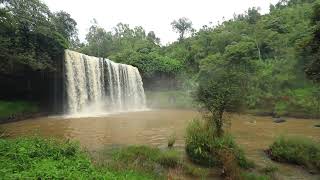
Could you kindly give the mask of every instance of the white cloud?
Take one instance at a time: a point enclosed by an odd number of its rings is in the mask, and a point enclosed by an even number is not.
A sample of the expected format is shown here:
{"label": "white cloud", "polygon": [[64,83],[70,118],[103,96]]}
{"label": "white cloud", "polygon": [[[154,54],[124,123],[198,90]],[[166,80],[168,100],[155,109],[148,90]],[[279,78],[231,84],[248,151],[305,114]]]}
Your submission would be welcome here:
{"label": "white cloud", "polygon": [[132,27],[140,25],[146,29],[146,31],[155,31],[156,35],[161,38],[162,45],[173,41],[179,36],[174,32],[173,32],[170,24],[173,20],[182,17],[187,17],[193,22],[194,28],[198,29],[212,21],[215,24],[223,19],[228,19],[232,18],[234,13],[239,14],[244,12],[250,7],[261,7],[261,13],[267,13],[269,9],[269,5],[277,3],[279,0],[92,0],[88,1],[80,0],[43,0],[49,7],[53,11],[63,10],[69,13],[77,21],[80,38],[83,41],[90,25],[90,21],[94,18],[96,18],[99,24],[108,31],[112,29],[117,23],[121,22],[129,24]]}

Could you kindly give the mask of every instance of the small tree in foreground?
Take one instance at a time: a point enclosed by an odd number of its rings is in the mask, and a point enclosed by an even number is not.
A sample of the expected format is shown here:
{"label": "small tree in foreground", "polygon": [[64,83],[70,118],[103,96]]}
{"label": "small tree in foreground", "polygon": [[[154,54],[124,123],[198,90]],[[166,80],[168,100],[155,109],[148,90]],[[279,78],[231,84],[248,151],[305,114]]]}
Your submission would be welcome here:
{"label": "small tree in foreground", "polygon": [[218,54],[218,55],[211,56],[201,61],[200,71],[199,76],[199,84],[197,90],[195,94],[195,99],[208,114],[209,112],[209,119],[213,124],[215,128],[218,137],[221,137],[223,134],[223,127],[224,121],[223,116],[224,112],[229,111],[237,111],[241,106],[241,100],[243,95],[243,91],[241,87],[241,83],[243,82],[243,76],[241,72],[236,70],[233,66],[227,63],[222,56]]}

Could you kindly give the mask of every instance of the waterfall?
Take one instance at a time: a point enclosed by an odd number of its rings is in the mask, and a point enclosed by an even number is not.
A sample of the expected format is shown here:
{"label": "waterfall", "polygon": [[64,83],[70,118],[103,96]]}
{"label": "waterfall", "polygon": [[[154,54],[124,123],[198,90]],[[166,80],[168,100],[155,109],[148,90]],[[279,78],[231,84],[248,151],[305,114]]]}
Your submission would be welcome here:
{"label": "waterfall", "polygon": [[137,68],[130,65],[120,64],[107,59],[89,56],[69,50],[65,50],[65,78],[67,114],[78,116],[95,116],[114,112],[133,111],[142,110],[146,108],[146,103],[142,80],[139,72]]}

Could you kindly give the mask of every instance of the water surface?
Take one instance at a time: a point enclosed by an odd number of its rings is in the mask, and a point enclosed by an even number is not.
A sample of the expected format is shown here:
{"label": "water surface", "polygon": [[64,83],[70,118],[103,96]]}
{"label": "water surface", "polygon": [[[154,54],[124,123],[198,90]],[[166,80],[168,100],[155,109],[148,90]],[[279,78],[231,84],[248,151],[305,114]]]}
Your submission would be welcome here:
{"label": "water surface", "polygon": [[[36,134],[46,136],[71,139],[79,141],[82,146],[89,150],[98,150],[106,146],[115,145],[143,144],[161,147],[167,146],[167,139],[172,133],[176,134],[177,140],[175,146],[182,150],[184,146],[184,137],[185,131],[188,121],[200,117],[198,112],[190,110],[149,110],[151,111],[138,112],[115,114],[104,117],[76,118],[50,117],[45,117],[0,125],[13,137]],[[269,164],[274,163],[263,152],[274,140],[278,135],[300,135],[308,137],[320,142],[320,128],[313,127],[316,124],[320,124],[320,120],[287,118],[287,122],[279,124],[273,122],[271,117],[261,117],[249,115],[244,115],[232,114],[227,116],[231,121],[231,126],[227,127],[227,131],[231,132],[240,146],[245,150],[247,157],[255,161],[256,165],[264,167]],[[319,179],[319,175],[315,176],[310,174],[301,168],[286,164],[277,164],[284,179]]]}

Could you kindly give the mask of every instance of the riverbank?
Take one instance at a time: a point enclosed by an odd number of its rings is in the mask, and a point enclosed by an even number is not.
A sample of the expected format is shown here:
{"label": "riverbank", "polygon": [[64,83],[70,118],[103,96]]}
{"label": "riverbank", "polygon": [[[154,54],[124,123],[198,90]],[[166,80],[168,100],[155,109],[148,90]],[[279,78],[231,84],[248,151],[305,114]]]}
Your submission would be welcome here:
{"label": "riverbank", "polygon": [[31,118],[36,118],[48,115],[48,113],[46,112],[42,112],[41,113],[40,108],[37,104],[37,103],[25,101],[8,101],[0,100],[0,124],[6,123],[19,121]]}

